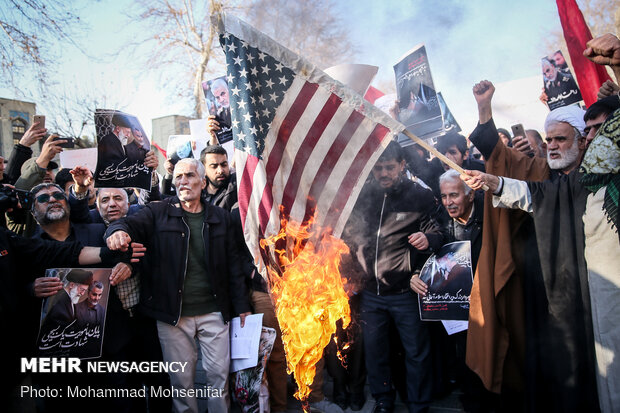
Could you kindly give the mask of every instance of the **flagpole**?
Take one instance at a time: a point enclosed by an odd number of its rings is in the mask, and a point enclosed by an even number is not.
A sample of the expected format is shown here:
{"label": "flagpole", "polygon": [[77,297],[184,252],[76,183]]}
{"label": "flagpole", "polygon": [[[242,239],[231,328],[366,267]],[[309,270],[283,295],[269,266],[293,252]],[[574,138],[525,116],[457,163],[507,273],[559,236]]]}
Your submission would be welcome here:
{"label": "flagpole", "polygon": [[[466,174],[465,170],[425,141],[415,135],[406,129],[401,132],[411,139],[414,143],[418,144],[438,158],[443,162],[453,169],[457,171],[461,174]],[[481,188],[486,192],[489,188],[485,183]]]}

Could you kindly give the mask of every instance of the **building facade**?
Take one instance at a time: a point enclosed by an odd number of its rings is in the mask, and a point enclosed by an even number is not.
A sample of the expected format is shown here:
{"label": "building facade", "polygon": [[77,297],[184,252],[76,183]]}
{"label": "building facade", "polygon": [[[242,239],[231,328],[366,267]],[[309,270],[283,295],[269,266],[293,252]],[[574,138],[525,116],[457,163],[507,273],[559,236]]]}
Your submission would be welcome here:
{"label": "building facade", "polygon": [[[169,136],[174,135],[189,135],[190,131],[189,122],[191,118],[179,115],[169,115],[163,117],[152,119],[152,132],[151,141],[164,150],[166,150]],[[159,161],[159,165],[157,172],[164,176],[165,173],[164,165],[165,159],[162,153],[155,147],[153,149],[158,156]]]}
{"label": "building facade", "polygon": [[[0,98],[0,155],[8,159],[13,147],[21,138],[32,123],[36,110],[36,106],[34,103],[10,99]],[[36,155],[40,153],[40,145],[33,145],[32,148]]]}

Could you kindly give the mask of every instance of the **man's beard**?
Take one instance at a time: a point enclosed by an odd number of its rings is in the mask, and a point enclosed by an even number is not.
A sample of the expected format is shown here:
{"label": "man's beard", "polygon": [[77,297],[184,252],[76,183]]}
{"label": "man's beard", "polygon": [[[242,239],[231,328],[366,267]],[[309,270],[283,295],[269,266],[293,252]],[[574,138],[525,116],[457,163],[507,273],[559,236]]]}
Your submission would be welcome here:
{"label": "man's beard", "polygon": [[[577,160],[579,156],[579,152],[578,139],[575,137],[573,145],[568,149],[564,152],[560,151],[547,152],[547,161],[550,169],[555,170],[562,170],[566,168]],[[550,153],[560,153],[561,158],[557,159],[550,159]]]}
{"label": "man's beard", "polygon": [[73,305],[78,304],[80,297],[78,293],[78,287],[76,286],[74,286],[68,293],[69,296]]}
{"label": "man's beard", "polygon": [[128,140],[128,138],[121,129],[120,131],[119,129],[118,135],[118,139],[121,141],[122,145],[126,145]]}
{"label": "man's beard", "polygon": [[223,180],[220,180],[222,181],[216,179],[215,181],[212,180],[207,177],[207,179],[208,183],[212,185],[214,187],[219,189],[226,186],[227,185],[229,181],[229,177],[227,177]]}
{"label": "man's beard", "polygon": [[53,210],[48,209],[44,212],[42,212],[37,209],[35,211],[35,218],[37,222],[41,225],[47,225],[55,222],[64,220],[68,218],[67,210],[65,208]]}

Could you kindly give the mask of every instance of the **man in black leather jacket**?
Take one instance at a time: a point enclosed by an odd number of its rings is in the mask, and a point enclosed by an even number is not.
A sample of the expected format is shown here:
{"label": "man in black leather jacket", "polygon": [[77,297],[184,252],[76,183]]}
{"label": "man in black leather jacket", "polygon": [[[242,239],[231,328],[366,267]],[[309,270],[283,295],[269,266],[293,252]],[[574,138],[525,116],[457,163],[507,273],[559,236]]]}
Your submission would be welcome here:
{"label": "man in black leather jacket", "polygon": [[406,355],[408,404],[410,413],[426,411],[431,400],[430,342],[427,327],[419,318],[417,299],[408,286],[414,271],[419,270],[431,252],[435,251],[441,247],[444,237],[436,220],[437,203],[431,191],[403,177],[405,163],[401,147],[395,142],[391,142],[374,167],[371,180],[361,193],[349,223],[357,226],[348,230],[350,250],[366,273],[361,302],[361,316],[370,391],[376,401],[375,412],[393,412],[394,402],[388,348],[388,326],[391,319],[398,329]]}

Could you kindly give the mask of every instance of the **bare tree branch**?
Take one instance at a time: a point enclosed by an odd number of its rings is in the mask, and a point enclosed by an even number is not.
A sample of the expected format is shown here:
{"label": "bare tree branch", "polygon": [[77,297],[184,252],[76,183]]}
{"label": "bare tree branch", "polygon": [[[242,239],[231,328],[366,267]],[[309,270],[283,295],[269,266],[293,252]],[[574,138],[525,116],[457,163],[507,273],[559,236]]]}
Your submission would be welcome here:
{"label": "bare tree branch", "polygon": [[154,71],[162,76],[162,83],[176,92],[178,97],[192,101],[193,117],[203,117],[204,99],[202,83],[210,75],[224,73],[224,56],[217,41],[217,34],[210,24],[210,15],[219,12],[230,12],[243,15],[249,23],[264,31],[294,51],[305,56],[318,65],[324,67],[349,61],[355,53],[346,31],[335,14],[330,0],[257,0],[244,2],[240,0],[212,0],[200,2],[189,0],[136,0],[137,9],[130,16],[134,22],[144,28],[144,36],[131,45],[132,55],[142,55],[143,66],[149,71]]}
{"label": "bare tree branch", "polygon": [[57,57],[54,53],[52,45],[59,41],[68,43],[81,50],[74,40],[75,30],[82,29],[79,17],[68,9],[63,1],[57,0],[7,0],[0,8],[0,86],[16,86],[17,81],[24,77],[24,73],[34,70],[37,77],[37,81],[41,83],[47,83],[47,70]]}

